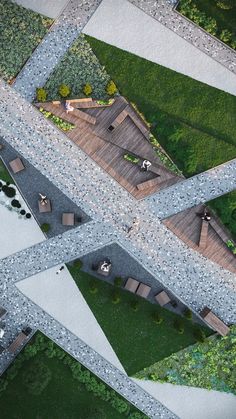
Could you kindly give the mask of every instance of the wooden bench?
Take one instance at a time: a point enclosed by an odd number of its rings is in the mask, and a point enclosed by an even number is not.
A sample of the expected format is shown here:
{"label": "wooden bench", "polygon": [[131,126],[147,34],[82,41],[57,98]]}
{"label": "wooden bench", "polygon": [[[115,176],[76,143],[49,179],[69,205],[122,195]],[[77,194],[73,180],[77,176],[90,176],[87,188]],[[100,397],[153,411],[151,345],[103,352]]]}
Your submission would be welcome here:
{"label": "wooden bench", "polygon": [[59,101],[52,101],[52,104],[55,105],[60,105],[62,103]]}
{"label": "wooden bench", "polygon": [[94,100],[91,98],[89,98],[85,97],[87,98],[72,99],[66,101],[66,102],[73,103],[84,103],[91,102]]}
{"label": "wooden bench", "polygon": [[8,348],[8,351],[12,353],[16,352],[16,351],[23,343],[27,338],[27,337],[24,332],[21,331],[14,341],[11,344]]}
{"label": "wooden bench", "polygon": [[124,289],[125,289],[131,292],[135,293],[140,283],[140,282],[130,277],[127,281],[124,287]]}
{"label": "wooden bench", "polygon": [[209,222],[211,226],[222,240],[224,241],[222,242],[228,243],[226,242],[230,239],[229,238],[222,228],[220,227],[216,221],[217,220],[215,220],[211,218],[210,222]]}
{"label": "wooden bench", "polygon": [[171,302],[171,300],[167,293],[165,292],[167,291],[162,290],[161,292],[155,295],[155,300],[161,305],[159,306],[163,306]]}
{"label": "wooden bench", "polygon": [[74,110],[70,112],[73,115],[85,121],[94,125],[96,124],[96,118],[91,116],[84,112],[78,109],[74,109]]}
{"label": "wooden bench", "polygon": [[209,225],[208,221],[204,220],[202,220],[201,230],[199,242],[199,247],[200,249],[204,249],[208,246],[207,245],[208,229]]}
{"label": "wooden bench", "polygon": [[220,319],[207,307],[203,307],[205,308],[201,311],[200,315],[209,325],[211,327],[222,336],[226,336],[230,331],[230,328]]}
{"label": "wooden bench", "polygon": [[147,298],[151,290],[151,287],[143,283],[140,283],[140,284],[136,292],[136,294],[144,298]]}
{"label": "wooden bench", "polygon": [[25,169],[25,165],[24,167],[22,160],[18,157],[17,158],[9,162],[9,165],[14,174],[19,172]]}
{"label": "wooden bench", "polygon": [[138,184],[136,187],[139,191],[141,191],[157,186],[159,183],[160,185],[160,176],[155,177],[154,179],[148,180]]}

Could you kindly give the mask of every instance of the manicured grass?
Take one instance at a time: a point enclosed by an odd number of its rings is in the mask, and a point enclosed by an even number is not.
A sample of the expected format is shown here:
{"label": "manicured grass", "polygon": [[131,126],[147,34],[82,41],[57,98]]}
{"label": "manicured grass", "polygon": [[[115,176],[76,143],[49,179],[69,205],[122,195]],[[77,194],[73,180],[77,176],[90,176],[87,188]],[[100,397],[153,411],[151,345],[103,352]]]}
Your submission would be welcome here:
{"label": "manicured grass", "polygon": [[213,167],[228,160],[236,157],[236,139],[235,135],[236,129],[236,97],[185,76],[166,68],[87,36],[89,42],[102,65],[104,65],[119,89],[120,93],[136,104],[139,110],[152,125],[151,130],[163,147],[187,177]]}
{"label": "manicured grass", "polygon": [[[117,288],[101,280],[96,279],[74,267],[69,266],[69,269],[78,286],[111,344],[122,364],[129,375],[132,375],[138,371],[191,344],[196,341],[193,336],[193,331],[197,326],[192,324],[192,322],[183,318],[184,328],[184,333],[180,334],[174,329],[173,324],[175,319],[181,317],[169,311],[151,303],[126,291]],[[118,291],[120,295],[120,302],[116,305],[112,301],[114,291]],[[154,313],[158,313],[163,320],[162,324],[156,324],[152,317]],[[95,281],[96,294],[91,292],[91,281]],[[136,312],[131,306],[134,301],[138,301],[138,307]],[[211,332],[208,328],[202,328],[208,336]]]}
{"label": "manicured grass", "polygon": [[0,180],[2,180],[6,182],[11,182],[9,183],[14,184],[14,182],[8,171],[2,161],[0,157]]}
{"label": "manicured grass", "polygon": [[168,382],[174,384],[185,385],[210,389],[236,394],[236,370],[235,366],[236,352],[236,327],[232,325],[230,334],[223,338],[216,335],[212,336],[203,343],[199,343],[167,358],[139,372],[136,376],[141,379],[150,379],[154,381]]}
{"label": "manicured grass", "polygon": [[[126,414],[122,414],[116,409],[119,402],[123,403],[123,399],[116,393],[90,373],[75,360],[54,344],[42,334],[38,332],[35,339],[29,344],[26,347],[0,379],[0,389],[1,419],[34,419],[38,418],[63,419],[111,419],[109,418],[119,419],[125,417],[134,419],[135,412],[138,419],[144,419],[147,417],[125,401],[127,407]],[[4,382],[8,384],[4,390]],[[113,403],[116,403],[116,408],[113,407]],[[97,391],[99,395],[94,395]]]}
{"label": "manicured grass", "polygon": [[217,214],[220,218],[223,223],[228,229],[231,232],[234,239],[236,242],[236,191],[233,191],[209,202],[208,204]]}
{"label": "manicured grass", "polygon": [[45,35],[53,20],[13,3],[9,0],[0,0],[1,29],[0,36],[0,76],[9,81],[16,76],[33,51]]}

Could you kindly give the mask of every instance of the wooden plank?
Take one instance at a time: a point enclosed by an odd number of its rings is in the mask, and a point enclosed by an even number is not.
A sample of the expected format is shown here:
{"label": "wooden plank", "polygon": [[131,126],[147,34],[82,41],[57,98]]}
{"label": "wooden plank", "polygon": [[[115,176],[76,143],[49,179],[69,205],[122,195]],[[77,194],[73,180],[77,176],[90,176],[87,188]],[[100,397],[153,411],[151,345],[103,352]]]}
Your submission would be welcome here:
{"label": "wooden plank", "polygon": [[139,191],[142,191],[146,189],[153,188],[151,187],[158,185],[160,183],[160,179],[161,178],[157,177],[156,178],[142,182],[143,183],[140,183],[136,186]]}
{"label": "wooden plank", "polygon": [[74,115],[79,118],[85,121],[94,125],[96,124],[96,118],[95,118],[84,112],[78,109],[74,109],[74,110],[69,112],[73,115]]}
{"label": "wooden plank", "polygon": [[207,247],[207,243],[208,229],[209,226],[208,221],[202,220],[201,230],[200,235],[199,244],[199,248],[204,249]]}
{"label": "wooden plank", "polygon": [[220,319],[207,307],[205,307],[201,312],[200,314],[203,319],[217,332],[222,336],[226,336],[230,331],[230,328]]}
{"label": "wooden plank", "polygon": [[88,104],[94,100],[91,98],[87,98],[87,97],[85,98],[71,99],[66,101],[66,102],[73,103],[83,103],[87,104],[88,102]]}
{"label": "wooden plank", "polygon": [[229,239],[229,235],[228,237],[227,235],[218,223],[212,218],[211,217],[210,224],[212,227],[223,241],[226,244]]}

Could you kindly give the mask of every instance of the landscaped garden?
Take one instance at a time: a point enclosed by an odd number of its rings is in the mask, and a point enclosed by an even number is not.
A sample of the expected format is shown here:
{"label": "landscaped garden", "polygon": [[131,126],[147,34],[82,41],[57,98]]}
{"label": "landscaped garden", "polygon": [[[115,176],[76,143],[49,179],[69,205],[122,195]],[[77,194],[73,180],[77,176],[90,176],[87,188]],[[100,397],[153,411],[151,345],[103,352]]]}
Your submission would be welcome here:
{"label": "landscaped garden", "polygon": [[1,419],[20,418],[33,419],[37,418],[84,419],[120,419],[126,417],[132,419],[146,419],[145,415],[138,411],[134,407],[96,377],[69,355],[39,332],[18,356],[14,362],[0,379]]}
{"label": "landscaped garden", "polygon": [[[202,339],[213,332],[209,329],[193,323],[191,319],[191,312],[186,311],[186,317],[180,316],[161,307],[124,290],[117,286],[112,285],[96,278],[82,271],[80,266],[72,265],[68,266],[70,272],[104,332],[122,364],[129,376],[140,370],[191,344],[195,343],[197,339]],[[118,285],[119,280],[115,279]]]}
{"label": "landscaped garden", "polygon": [[202,27],[207,31],[213,35],[217,36],[221,40],[236,50],[236,4],[235,0],[180,0],[177,10],[198,25]]}
{"label": "landscaped garden", "polygon": [[136,374],[136,377],[143,379],[150,379],[156,381],[167,382],[175,384],[185,385],[210,389],[226,392],[230,392],[236,395],[236,327],[232,325],[230,334],[225,337],[220,337],[216,335],[210,337],[203,342],[194,345],[168,357]]}
{"label": "landscaped garden", "polygon": [[4,78],[5,80],[10,81],[17,75],[36,47],[42,40],[53,21],[50,19],[18,5],[8,0],[0,0],[1,29],[0,36],[0,42],[1,46],[0,51],[0,76]]}
{"label": "landscaped garden", "polygon": [[109,76],[101,65],[91,49],[83,34],[81,34],[65,55],[52,74],[44,87],[47,93],[47,100],[62,99],[64,91],[59,93],[60,86],[66,86],[68,89],[64,97],[70,98],[75,97],[84,97],[89,96],[98,99],[105,99],[109,97],[107,93],[107,87],[110,80]]}

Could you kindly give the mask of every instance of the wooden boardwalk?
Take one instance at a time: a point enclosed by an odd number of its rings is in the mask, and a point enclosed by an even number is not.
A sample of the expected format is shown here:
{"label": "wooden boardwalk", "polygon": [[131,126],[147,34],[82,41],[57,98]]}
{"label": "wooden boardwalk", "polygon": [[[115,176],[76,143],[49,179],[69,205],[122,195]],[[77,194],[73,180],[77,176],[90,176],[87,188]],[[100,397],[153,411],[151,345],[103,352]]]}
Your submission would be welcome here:
{"label": "wooden boardwalk", "polygon": [[[63,106],[50,103],[41,103],[37,105],[75,125],[74,129],[66,133],[69,138],[119,183],[123,187],[137,199],[141,199],[181,180],[179,176],[164,167],[147,138],[147,127],[134,110],[123,97],[117,97],[111,107],[95,107],[94,103],[90,103],[91,107],[87,108],[80,103],[78,107],[83,109],[83,114],[87,114],[90,118],[79,118],[80,113],[66,113]],[[190,247],[232,272],[236,273],[236,258],[227,247],[225,243],[229,238],[218,220],[212,218],[210,223],[204,226],[202,232],[202,219],[196,214],[204,209],[201,205],[177,214],[165,220],[164,224],[175,234]],[[127,161],[123,157],[125,153],[130,153],[140,158],[140,163],[145,159],[151,160],[153,171],[140,172],[140,164],[134,164]],[[107,129],[114,124],[115,128],[111,132]],[[76,108],[76,103],[71,104]],[[96,120],[95,124],[90,122]]]}

